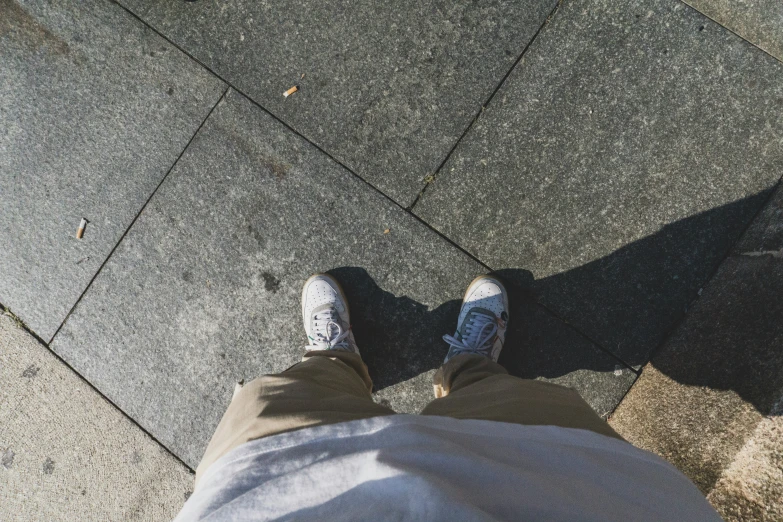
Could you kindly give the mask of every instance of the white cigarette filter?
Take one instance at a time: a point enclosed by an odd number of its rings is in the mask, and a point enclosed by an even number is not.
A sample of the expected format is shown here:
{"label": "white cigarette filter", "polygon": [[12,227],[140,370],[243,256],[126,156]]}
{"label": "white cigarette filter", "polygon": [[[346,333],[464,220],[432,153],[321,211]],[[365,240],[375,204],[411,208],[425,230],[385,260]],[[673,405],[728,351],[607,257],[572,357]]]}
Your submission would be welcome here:
{"label": "white cigarette filter", "polygon": [[297,86],[294,86],[292,87],[283,93],[283,97],[287,97],[296,92],[297,92],[298,88]]}
{"label": "white cigarette filter", "polygon": [[83,235],[87,222],[86,218],[82,218],[77,231],[76,238],[81,239]]}

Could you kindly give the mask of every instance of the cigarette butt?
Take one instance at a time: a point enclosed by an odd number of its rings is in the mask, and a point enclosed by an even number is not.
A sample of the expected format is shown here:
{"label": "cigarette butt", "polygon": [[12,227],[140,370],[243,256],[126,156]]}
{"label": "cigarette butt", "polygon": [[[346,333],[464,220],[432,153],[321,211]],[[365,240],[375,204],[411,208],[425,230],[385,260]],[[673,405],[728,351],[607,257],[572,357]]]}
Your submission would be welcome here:
{"label": "cigarette butt", "polygon": [[301,75],[301,79],[304,79],[305,75],[304,73]]}
{"label": "cigarette butt", "polygon": [[283,93],[283,97],[287,97],[294,93],[298,90],[298,86],[294,86],[292,87]]}
{"label": "cigarette butt", "polygon": [[87,222],[86,218],[82,218],[76,234],[77,239],[82,239],[83,235]]}
{"label": "cigarette butt", "polygon": [[386,229],[385,229],[383,233],[385,234],[389,234],[390,233],[390,229],[388,228]]}

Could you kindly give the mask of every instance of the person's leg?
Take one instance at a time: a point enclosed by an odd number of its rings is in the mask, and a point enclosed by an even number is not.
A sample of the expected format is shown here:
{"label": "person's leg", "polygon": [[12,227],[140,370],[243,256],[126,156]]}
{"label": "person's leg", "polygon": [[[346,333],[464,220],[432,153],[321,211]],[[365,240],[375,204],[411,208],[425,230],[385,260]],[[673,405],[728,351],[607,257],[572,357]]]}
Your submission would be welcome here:
{"label": "person's leg", "polygon": [[247,384],[237,392],[217,428],[197,469],[196,482],[210,465],[234,448],[248,441],[302,428],[394,414],[393,410],[375,403],[371,398],[372,382],[350,331],[347,303],[338,283],[330,276],[318,275],[307,281],[303,293],[303,314],[310,345],[301,362],[279,374],[262,376]]}
{"label": "person's leg", "polygon": [[372,385],[366,367],[358,354],[341,351],[309,351],[302,362],[279,374],[259,377],[241,388],[232,401],[217,428],[198,467],[196,481],[210,465],[234,448],[248,441],[293,430],[384,415],[392,415],[394,411],[373,401],[370,393]]}
{"label": "person's leg", "polygon": [[472,354],[462,354],[452,358],[437,371],[434,377],[435,399],[421,411],[423,415],[447,416],[462,419],[476,419],[530,425],[548,425],[589,430],[604,435],[622,439],[605,421],[598,416],[576,391],[556,384],[518,378],[508,374],[501,365],[484,356]]}
{"label": "person's leg", "polygon": [[436,373],[433,381],[436,399],[423,410],[421,414],[447,416],[463,419],[475,419],[533,425],[552,425],[590,430],[610,437],[622,438],[595,413],[576,391],[554,384],[517,378],[509,375],[497,361],[504,342],[509,309],[507,293],[502,283],[496,277],[482,276],[473,281],[466,292],[458,321],[458,328],[453,336],[443,336],[451,346],[443,365]]}

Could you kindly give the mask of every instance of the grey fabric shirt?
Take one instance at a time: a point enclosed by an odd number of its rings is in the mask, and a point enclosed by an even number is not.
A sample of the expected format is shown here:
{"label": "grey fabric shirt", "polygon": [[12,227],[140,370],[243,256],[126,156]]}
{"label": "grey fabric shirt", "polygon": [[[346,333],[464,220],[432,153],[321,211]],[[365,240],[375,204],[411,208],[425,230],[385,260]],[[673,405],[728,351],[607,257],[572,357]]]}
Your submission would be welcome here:
{"label": "grey fabric shirt", "polygon": [[680,472],[660,458],[631,444],[584,430],[544,426],[531,426],[430,416],[394,415],[300,430],[252,441],[235,449],[210,466],[175,521],[338,520],[657,520],[721,520],[697,488]]}

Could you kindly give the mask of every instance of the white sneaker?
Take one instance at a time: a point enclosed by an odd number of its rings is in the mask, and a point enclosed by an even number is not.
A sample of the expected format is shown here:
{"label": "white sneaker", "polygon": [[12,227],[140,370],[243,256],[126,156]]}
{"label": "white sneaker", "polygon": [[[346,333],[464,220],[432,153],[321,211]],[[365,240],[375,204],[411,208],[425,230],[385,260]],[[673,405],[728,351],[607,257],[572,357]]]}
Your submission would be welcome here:
{"label": "white sneaker", "polygon": [[443,339],[451,346],[443,363],[455,356],[464,353],[471,353],[486,356],[496,362],[503,347],[507,325],[509,308],[507,292],[502,283],[494,277],[483,275],[473,280],[466,291],[458,320],[458,327],[454,336],[444,334]]}
{"label": "white sneaker", "polygon": [[304,326],[310,344],[304,348],[308,351],[315,350],[342,350],[360,353],[350,328],[350,318],[347,300],[341,287],[335,278],[326,274],[317,274],[312,276],[305,282],[302,293],[302,309]]}

